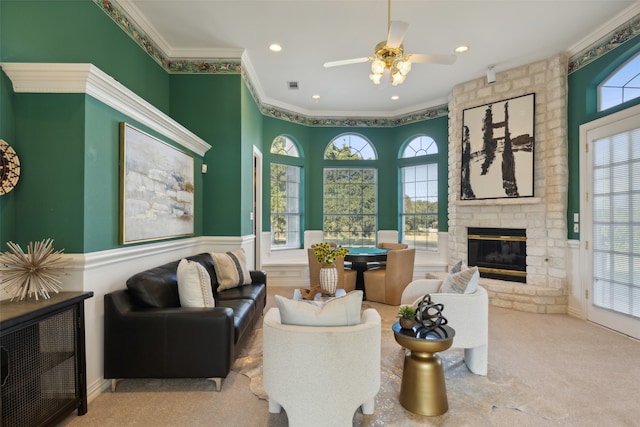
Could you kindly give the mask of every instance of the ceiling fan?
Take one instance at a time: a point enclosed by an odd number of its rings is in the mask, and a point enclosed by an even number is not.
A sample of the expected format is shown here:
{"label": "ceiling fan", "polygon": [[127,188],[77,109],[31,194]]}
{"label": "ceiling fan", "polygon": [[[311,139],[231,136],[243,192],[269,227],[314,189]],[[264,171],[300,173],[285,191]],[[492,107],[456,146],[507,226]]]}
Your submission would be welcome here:
{"label": "ceiling fan", "polygon": [[412,63],[424,63],[450,65],[456,61],[456,55],[430,54],[416,54],[404,53],[404,48],[402,43],[410,24],[402,21],[391,21],[391,17],[390,0],[388,0],[388,35],[386,40],[379,43],[375,46],[373,56],[326,62],[324,64],[324,68],[368,62],[371,61],[371,73],[369,77],[375,85],[381,84],[381,79],[386,69],[390,70],[392,86],[398,85],[403,83],[411,68]]}

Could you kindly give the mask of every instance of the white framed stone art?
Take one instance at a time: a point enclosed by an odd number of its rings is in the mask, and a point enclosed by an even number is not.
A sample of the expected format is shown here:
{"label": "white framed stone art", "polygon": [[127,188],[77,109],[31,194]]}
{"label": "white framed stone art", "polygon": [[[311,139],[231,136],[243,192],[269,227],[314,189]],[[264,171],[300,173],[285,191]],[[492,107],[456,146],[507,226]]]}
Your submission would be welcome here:
{"label": "white framed stone art", "polygon": [[534,197],[534,135],[535,113],[535,93],[520,96],[463,110],[461,189],[460,200],[467,200],[527,197]]}
{"label": "white framed stone art", "polygon": [[127,244],[185,236],[194,235],[194,157],[124,122],[120,122],[120,244]]}

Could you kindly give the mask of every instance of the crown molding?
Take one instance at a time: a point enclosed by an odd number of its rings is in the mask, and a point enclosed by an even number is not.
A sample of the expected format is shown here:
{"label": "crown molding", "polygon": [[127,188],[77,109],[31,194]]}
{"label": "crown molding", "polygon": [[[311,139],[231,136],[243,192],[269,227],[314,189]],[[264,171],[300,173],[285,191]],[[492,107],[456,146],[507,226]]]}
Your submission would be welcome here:
{"label": "crown molding", "polygon": [[85,93],[136,121],[158,132],[173,141],[201,156],[209,150],[211,146],[161,111],[143,99],[92,64],[82,63],[1,63],[0,65],[11,81],[15,93]]}
{"label": "crown molding", "polygon": [[574,45],[567,51],[569,55],[568,72],[570,74],[599,58],[631,39],[640,34],[640,0],[625,10],[614,18],[601,26],[590,35]]}
{"label": "crown molding", "polygon": [[[380,115],[372,116],[370,112],[364,113],[352,112],[350,117],[341,117],[331,112],[317,112],[301,111],[298,107],[289,105],[267,97],[245,51],[232,49],[182,50],[172,48],[129,0],[92,0],[108,15],[138,44],[169,73],[240,73],[250,89],[255,101],[263,115],[310,126],[394,126],[432,118],[448,114],[442,105],[430,106],[415,106],[404,111],[391,113],[380,112]],[[572,73],[619,46],[640,33],[640,1],[638,1],[611,20],[603,24],[592,33],[571,47],[567,52],[569,56],[568,73]],[[390,114],[396,115],[389,119]]]}
{"label": "crown molding", "polygon": [[621,27],[629,25],[635,18],[630,19],[630,17],[634,17],[638,18],[640,14],[640,2],[637,2],[630,6],[608,21],[604,23],[588,35],[576,43],[567,50],[569,56],[571,57],[591,48],[604,40]]}

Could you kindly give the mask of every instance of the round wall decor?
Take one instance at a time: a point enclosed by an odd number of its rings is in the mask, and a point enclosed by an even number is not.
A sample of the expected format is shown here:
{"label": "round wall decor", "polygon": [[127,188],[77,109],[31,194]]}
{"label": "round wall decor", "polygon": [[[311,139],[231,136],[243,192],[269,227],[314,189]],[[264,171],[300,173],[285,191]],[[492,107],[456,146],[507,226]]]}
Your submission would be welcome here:
{"label": "round wall decor", "polygon": [[14,149],[4,140],[0,139],[0,195],[3,195],[11,191],[16,185],[20,176],[20,164],[19,159]]}

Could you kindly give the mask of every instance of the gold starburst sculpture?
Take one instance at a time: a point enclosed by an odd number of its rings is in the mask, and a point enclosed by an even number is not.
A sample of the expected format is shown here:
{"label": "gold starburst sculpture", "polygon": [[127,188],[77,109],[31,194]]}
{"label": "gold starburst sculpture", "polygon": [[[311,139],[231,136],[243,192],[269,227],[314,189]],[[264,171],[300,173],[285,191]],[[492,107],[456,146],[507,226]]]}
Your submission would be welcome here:
{"label": "gold starburst sculpture", "polygon": [[10,250],[0,254],[0,289],[7,291],[15,287],[11,301],[18,297],[21,301],[27,296],[34,295],[37,301],[40,297],[46,299],[50,298],[49,292],[57,293],[62,289],[59,277],[64,274],[64,269],[67,265],[61,258],[62,250],[54,251],[52,238],[33,243],[29,242],[26,255],[19,245],[12,242],[7,242]]}

